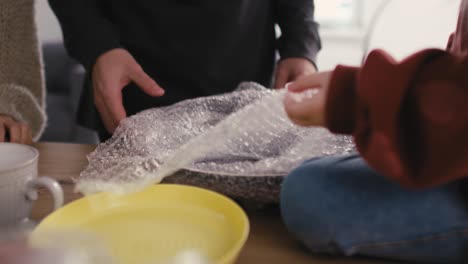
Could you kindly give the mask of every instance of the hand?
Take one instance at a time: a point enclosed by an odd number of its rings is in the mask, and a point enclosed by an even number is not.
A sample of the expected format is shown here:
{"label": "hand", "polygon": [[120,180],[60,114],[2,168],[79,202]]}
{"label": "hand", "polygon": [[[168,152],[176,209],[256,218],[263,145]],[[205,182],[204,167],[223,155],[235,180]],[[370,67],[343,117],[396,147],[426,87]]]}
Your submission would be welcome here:
{"label": "hand", "polygon": [[19,122],[12,118],[11,116],[0,114],[0,142],[6,142],[7,140],[12,143],[27,144],[32,144],[32,133],[29,125],[23,122]]}
{"label": "hand", "polygon": [[46,249],[42,249],[34,248],[30,246],[25,242],[19,241],[10,242],[6,241],[7,242],[0,242],[0,263],[25,264],[53,264],[64,263],[64,259],[71,260],[69,261],[74,262],[73,260],[67,257],[65,252],[61,252],[56,250]]}
{"label": "hand", "polygon": [[29,252],[29,251],[25,243],[19,242],[0,242],[0,263],[24,263],[25,257]]}
{"label": "hand", "polygon": [[[287,86],[288,92],[285,97],[284,103],[286,112],[291,120],[295,123],[302,126],[325,126],[325,107],[329,83],[331,78],[332,72],[323,72],[321,73],[313,74],[302,78]],[[295,99],[294,93],[302,93],[312,89],[317,89],[317,93],[310,97],[304,97],[300,100]]]}
{"label": "hand", "polygon": [[312,74],[316,72],[316,68],[309,60],[302,58],[289,58],[281,60],[278,64],[276,72],[275,89],[279,89],[284,88],[287,83],[295,81],[301,77]]}
{"label": "hand", "polygon": [[115,129],[119,124],[121,120],[125,118],[127,114],[123,105],[122,92],[123,88],[132,82],[136,83],[144,92],[151,96],[157,97],[164,95],[164,90],[150,77],[145,73],[140,65],[136,61],[129,52],[123,49],[114,49],[105,53],[98,58],[93,68],[92,75],[94,94],[94,99],[96,107],[100,114],[104,124],[109,133],[113,133]]}

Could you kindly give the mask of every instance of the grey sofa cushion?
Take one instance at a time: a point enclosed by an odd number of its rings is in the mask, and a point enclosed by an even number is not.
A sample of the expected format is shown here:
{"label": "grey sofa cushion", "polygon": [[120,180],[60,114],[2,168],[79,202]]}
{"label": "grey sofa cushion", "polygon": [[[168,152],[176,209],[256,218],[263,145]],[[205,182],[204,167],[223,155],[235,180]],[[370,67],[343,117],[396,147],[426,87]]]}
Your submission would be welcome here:
{"label": "grey sofa cushion", "polygon": [[47,102],[47,113],[49,118],[48,125],[40,141],[84,143],[97,143],[97,137],[95,132],[78,126],[76,120],[76,116],[85,73],[81,66],[74,60],[69,57],[62,43],[58,42],[56,43],[48,43],[43,45],[43,57],[45,72],[47,95],[46,104]]}

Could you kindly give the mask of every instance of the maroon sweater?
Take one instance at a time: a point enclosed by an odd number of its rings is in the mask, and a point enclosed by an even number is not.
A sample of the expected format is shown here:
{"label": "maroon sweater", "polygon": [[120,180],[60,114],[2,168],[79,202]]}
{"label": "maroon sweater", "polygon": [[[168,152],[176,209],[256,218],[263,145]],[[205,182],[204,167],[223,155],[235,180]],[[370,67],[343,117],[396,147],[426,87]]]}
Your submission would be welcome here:
{"label": "maroon sweater", "polygon": [[332,132],[352,134],[361,154],[371,166],[380,172],[405,186],[412,187],[431,187],[466,177],[468,176],[468,0],[463,0],[457,30],[451,37],[446,51],[433,49],[421,51],[398,63],[385,52],[378,50],[371,53],[361,68],[338,66],[334,71],[329,89],[326,111],[327,126]]}

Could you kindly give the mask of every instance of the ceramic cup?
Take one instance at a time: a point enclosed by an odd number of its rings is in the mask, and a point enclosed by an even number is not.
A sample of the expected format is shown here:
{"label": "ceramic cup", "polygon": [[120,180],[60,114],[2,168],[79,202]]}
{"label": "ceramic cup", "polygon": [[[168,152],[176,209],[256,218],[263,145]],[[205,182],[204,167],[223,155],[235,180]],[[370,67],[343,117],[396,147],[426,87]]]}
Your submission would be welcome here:
{"label": "ceramic cup", "polygon": [[47,177],[38,177],[38,160],[39,154],[37,150],[31,146],[8,143],[0,143],[0,227],[18,226],[22,224],[29,223],[29,217],[33,203],[38,197],[37,189],[44,186],[52,195],[54,202],[54,211],[63,205],[63,191],[57,181]]}

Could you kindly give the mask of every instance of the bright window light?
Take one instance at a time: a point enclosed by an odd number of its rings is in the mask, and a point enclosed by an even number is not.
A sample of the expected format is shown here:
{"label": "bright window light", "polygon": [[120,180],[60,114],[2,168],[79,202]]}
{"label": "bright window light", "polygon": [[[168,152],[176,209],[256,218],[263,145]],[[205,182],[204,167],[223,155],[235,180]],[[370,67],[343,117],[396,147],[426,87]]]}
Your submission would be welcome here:
{"label": "bright window light", "polygon": [[359,0],[315,0],[315,16],[317,21],[324,27],[346,26],[351,25],[355,25],[360,21],[358,20],[359,14]]}

